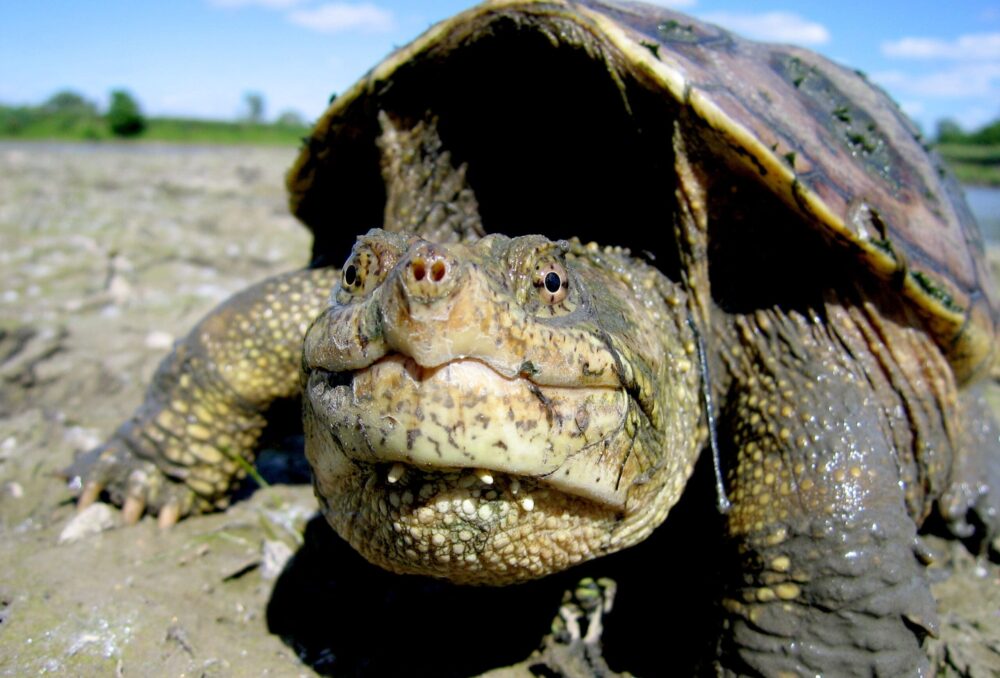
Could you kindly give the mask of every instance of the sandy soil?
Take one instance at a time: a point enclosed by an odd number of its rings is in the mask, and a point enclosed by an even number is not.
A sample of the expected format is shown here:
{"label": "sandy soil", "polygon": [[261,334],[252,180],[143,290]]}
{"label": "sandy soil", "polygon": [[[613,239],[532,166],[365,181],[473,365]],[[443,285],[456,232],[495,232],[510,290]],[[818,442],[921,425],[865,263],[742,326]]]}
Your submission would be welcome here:
{"label": "sandy soil", "polygon": [[[135,527],[119,528],[117,510],[101,506],[88,517],[98,533],[74,539],[65,531],[75,515],[69,492],[53,474],[111,431],[136,405],[157,362],[206,310],[250,282],[305,263],[309,236],[286,212],[281,175],[294,156],[291,150],[32,146],[0,145],[0,573],[0,675],[393,675],[469,675],[520,661],[530,654],[549,630],[565,590],[584,574],[612,576],[619,583],[615,610],[605,618],[605,656],[613,670],[662,674],[665,655],[675,675],[687,674],[702,649],[709,616],[716,548],[704,542],[706,526],[683,527],[706,490],[696,482],[666,526],[646,544],[568,575],[505,590],[459,588],[426,579],[390,576],[364,563],[315,516],[315,505],[302,460],[268,452],[260,466],[276,484],[253,493],[224,513],[190,519],[163,533],[147,518]],[[1000,566],[971,556],[960,544],[930,538],[939,560],[932,572],[942,614],[942,638],[929,646],[944,675],[997,675],[1000,671]],[[272,447],[296,447],[297,439],[276,436]],[[528,675],[531,661],[505,673]],[[1000,407],[995,384],[989,397]],[[652,610],[654,623],[639,620]]]}

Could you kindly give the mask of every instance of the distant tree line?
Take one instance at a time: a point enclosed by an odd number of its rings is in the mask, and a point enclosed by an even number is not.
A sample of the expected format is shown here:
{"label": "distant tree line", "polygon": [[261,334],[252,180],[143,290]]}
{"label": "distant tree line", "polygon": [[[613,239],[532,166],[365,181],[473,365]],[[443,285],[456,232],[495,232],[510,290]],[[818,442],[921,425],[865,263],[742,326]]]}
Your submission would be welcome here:
{"label": "distant tree line", "polygon": [[936,127],[936,148],[960,182],[969,185],[1000,186],[1000,119],[995,120],[971,132],[966,132],[956,121],[947,119],[939,122]]}
{"label": "distant tree line", "polygon": [[[111,91],[106,110],[102,111],[96,103],[71,90],[58,91],[39,106],[9,106],[0,104],[0,137],[101,139],[110,136],[121,138],[135,138],[143,135],[148,131],[150,123],[134,95],[123,88]],[[243,98],[243,109],[236,124],[253,128],[266,128],[264,95],[249,91]],[[277,116],[274,126],[298,130],[308,125],[302,116],[293,111],[287,111]],[[175,128],[183,123],[177,119],[172,119]],[[221,125],[234,123],[215,123]]]}
{"label": "distant tree line", "polygon": [[971,132],[965,132],[959,124],[953,119],[945,119],[937,122],[936,137],[937,143],[942,144],[989,145],[1000,145],[1000,118]]}
{"label": "distant tree line", "polygon": [[39,106],[0,106],[0,134],[7,136],[18,136],[30,129],[47,131],[54,136],[76,135],[86,138],[101,139],[105,130],[117,137],[127,138],[139,135],[146,129],[146,120],[136,99],[126,90],[111,91],[109,104],[106,113],[102,115],[97,104],[70,90],[63,90],[56,93]]}

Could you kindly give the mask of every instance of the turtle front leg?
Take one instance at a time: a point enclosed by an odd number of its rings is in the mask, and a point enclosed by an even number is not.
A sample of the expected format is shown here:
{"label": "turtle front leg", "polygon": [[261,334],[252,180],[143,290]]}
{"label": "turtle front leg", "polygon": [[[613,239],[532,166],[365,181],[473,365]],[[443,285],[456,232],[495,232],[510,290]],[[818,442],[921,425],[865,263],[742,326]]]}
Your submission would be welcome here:
{"label": "turtle front leg", "polygon": [[[909,366],[896,363],[893,342],[914,339],[897,328],[874,332],[863,312],[831,306],[825,309],[826,318],[768,311],[735,319],[725,358],[731,376],[721,432],[725,444],[733,446],[727,484],[732,507],[726,521],[738,564],[723,598],[724,626],[719,649],[720,668],[728,675],[815,676],[927,675],[929,663],[921,647],[923,638],[937,629],[936,608],[920,558],[916,528],[940,475],[947,475],[949,449],[936,396],[943,386],[907,382]],[[938,371],[945,381],[950,372],[931,346],[922,351],[919,342],[902,348],[921,357],[920,369],[928,376]]]}
{"label": "turtle front leg", "polygon": [[146,510],[160,515],[161,524],[171,524],[183,515],[225,507],[229,492],[253,462],[256,443],[267,423],[264,415],[274,400],[294,396],[299,392],[302,342],[308,327],[327,304],[338,270],[326,268],[304,270],[270,278],[237,294],[209,313],[174,349],[159,366],[140,408],[102,445],[78,457],[66,473],[81,490],[78,505],[84,508],[106,492],[114,502],[123,505],[125,522],[135,522]]}

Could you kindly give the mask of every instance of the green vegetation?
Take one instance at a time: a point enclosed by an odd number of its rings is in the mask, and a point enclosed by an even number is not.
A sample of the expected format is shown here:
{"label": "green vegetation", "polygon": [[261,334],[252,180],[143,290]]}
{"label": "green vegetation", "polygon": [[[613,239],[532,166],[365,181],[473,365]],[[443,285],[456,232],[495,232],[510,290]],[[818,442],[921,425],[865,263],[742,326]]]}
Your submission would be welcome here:
{"label": "green vegetation", "polygon": [[146,121],[142,114],[138,104],[129,92],[122,90],[114,90],[111,95],[111,103],[106,118],[110,129],[113,134],[120,137],[127,138],[139,136],[146,129]]}
{"label": "green vegetation", "polygon": [[280,124],[265,124],[172,118],[151,118],[144,139],[165,142],[190,143],[204,143],[288,145],[300,145],[302,138],[310,132],[307,126],[288,126]]}
{"label": "green vegetation", "polygon": [[979,129],[969,133],[964,132],[960,126],[954,120],[946,119],[938,122],[936,139],[940,144],[981,145],[1000,145],[1000,119],[987,124]]}
{"label": "green vegetation", "polygon": [[106,127],[101,119],[96,105],[73,92],[65,91],[55,94],[39,107],[8,107],[0,105],[0,137],[49,138],[70,138],[87,140],[100,138],[106,131]]}
{"label": "green vegetation", "polygon": [[107,112],[102,114],[97,105],[72,91],[58,92],[40,106],[7,106],[0,103],[0,139],[15,140],[106,141],[123,138],[157,142],[205,144],[241,144],[296,145],[310,131],[301,116],[291,111],[282,113],[274,124],[263,121],[264,100],[261,94],[248,94],[246,98],[246,116],[238,121],[222,121],[151,117],[144,116],[136,99],[123,89],[112,92]]}
{"label": "green vegetation", "polygon": [[990,123],[975,131],[966,134],[954,120],[943,120],[938,123],[936,136],[937,140],[936,148],[955,173],[960,182],[970,184],[1000,186],[1000,119]]}
{"label": "green vegetation", "polygon": [[960,182],[966,184],[1000,186],[1000,144],[982,146],[959,144],[939,144],[936,148],[942,157],[952,169]]}

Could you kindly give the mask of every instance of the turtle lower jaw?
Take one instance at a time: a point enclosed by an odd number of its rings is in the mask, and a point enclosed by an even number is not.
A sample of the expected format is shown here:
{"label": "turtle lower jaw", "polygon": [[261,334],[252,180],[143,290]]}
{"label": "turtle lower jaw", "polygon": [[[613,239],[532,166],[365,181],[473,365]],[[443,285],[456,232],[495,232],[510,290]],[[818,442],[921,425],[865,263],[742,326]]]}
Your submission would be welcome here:
{"label": "turtle lower jaw", "polygon": [[551,574],[616,549],[613,530],[621,515],[613,509],[561,491],[535,479],[473,469],[424,469],[398,463],[349,461],[353,473],[327,477],[316,474],[315,487],[324,515],[333,528],[369,561],[390,571],[446,578],[457,583],[504,585]]}
{"label": "turtle lower jaw", "polygon": [[387,357],[369,368],[346,376],[315,370],[309,374],[304,401],[306,453],[313,469],[316,493],[329,524],[369,561],[393,571],[443,577],[456,582],[499,585],[543,576],[619,548],[617,529],[627,517],[628,478],[618,486],[629,440],[622,424],[628,396],[609,389],[574,389],[541,387],[524,379],[506,379],[478,361],[461,361],[418,372],[402,357]]}
{"label": "turtle lower jaw", "polygon": [[502,474],[532,481],[618,511],[625,511],[630,477],[622,478],[629,442],[623,426],[631,402],[624,390],[601,387],[542,386],[524,377],[508,378],[476,359],[458,359],[429,369],[418,366],[409,358],[397,354],[384,357],[367,368],[347,375],[314,370],[309,375],[306,390],[307,452],[314,467],[324,467],[330,475],[352,472],[349,463],[383,464],[382,479],[399,475],[407,468],[449,473],[464,469],[481,479]]}

